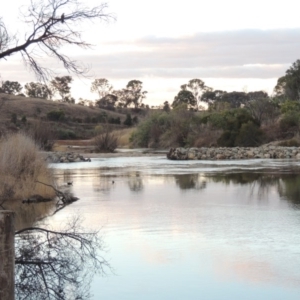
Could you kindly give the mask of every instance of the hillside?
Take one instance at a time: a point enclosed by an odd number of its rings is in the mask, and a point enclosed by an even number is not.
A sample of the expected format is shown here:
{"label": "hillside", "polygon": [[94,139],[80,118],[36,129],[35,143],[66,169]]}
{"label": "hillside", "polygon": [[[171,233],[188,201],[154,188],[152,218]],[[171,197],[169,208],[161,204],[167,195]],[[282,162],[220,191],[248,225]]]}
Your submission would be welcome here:
{"label": "hillside", "polygon": [[[104,117],[106,120],[120,118],[122,124],[127,115],[120,113],[106,110],[94,107],[87,107],[75,104],[71,104],[54,101],[4,94],[0,94],[0,132],[13,131],[18,130],[25,126],[21,121],[22,118],[26,117],[26,124],[29,125],[38,121],[43,121],[51,124],[56,131],[66,131],[71,132],[72,137],[83,138],[90,138],[93,133],[95,126],[100,123],[104,123]],[[64,121],[49,121],[47,117],[48,113],[55,111],[64,111]],[[12,116],[15,114],[17,122],[12,122]],[[110,126],[120,128],[124,126],[112,124]],[[60,138],[64,138],[63,133]]]}
{"label": "hillside", "polygon": [[67,116],[75,117],[75,116],[83,119],[87,117],[95,117],[104,112],[113,117],[119,117],[124,120],[124,115],[119,113],[109,111],[98,108],[93,108],[81,106],[82,105],[64,103],[42,99],[30,98],[19,96],[4,94],[0,94],[0,116],[1,120],[10,119],[12,114],[14,113],[21,117],[24,116],[31,118],[35,118],[37,116],[42,117],[46,117],[47,113],[54,110],[63,110]]}

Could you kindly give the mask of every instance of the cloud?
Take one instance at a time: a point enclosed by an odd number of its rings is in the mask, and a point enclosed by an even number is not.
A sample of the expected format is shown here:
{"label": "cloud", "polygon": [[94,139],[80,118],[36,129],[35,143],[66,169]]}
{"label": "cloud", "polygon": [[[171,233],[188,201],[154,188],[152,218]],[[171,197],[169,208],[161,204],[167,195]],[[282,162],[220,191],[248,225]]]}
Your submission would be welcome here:
{"label": "cloud", "polygon": [[261,30],[246,30],[223,32],[203,33],[177,38],[162,38],[151,36],[131,41],[116,41],[103,44],[103,49],[110,48],[110,53],[86,55],[78,57],[93,68],[95,73],[100,73],[109,78],[131,78],[148,76],[177,78],[182,77],[210,77],[217,78],[221,77],[228,78],[272,78],[282,76],[287,68],[299,57],[300,49],[300,28],[295,29]]}

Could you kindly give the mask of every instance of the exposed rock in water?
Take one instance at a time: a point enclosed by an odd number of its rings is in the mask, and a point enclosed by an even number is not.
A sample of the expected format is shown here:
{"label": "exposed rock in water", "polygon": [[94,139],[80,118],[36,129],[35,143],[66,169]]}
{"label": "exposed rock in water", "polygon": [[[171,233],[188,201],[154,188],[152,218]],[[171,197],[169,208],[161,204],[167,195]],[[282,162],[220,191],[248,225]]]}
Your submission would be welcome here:
{"label": "exposed rock in water", "polygon": [[216,148],[210,148],[206,147],[198,148],[171,148],[167,154],[167,158],[173,160],[209,160],[248,159],[283,159],[287,158],[294,159],[300,159],[300,147],[291,147],[269,146],[262,146],[260,147],[238,147],[228,148],[224,147]]}
{"label": "exposed rock in water", "polygon": [[89,162],[92,160],[89,158],[84,158],[81,154],[72,152],[55,152],[48,154],[48,156],[46,157],[46,161],[52,163],[62,163],[81,162]]}

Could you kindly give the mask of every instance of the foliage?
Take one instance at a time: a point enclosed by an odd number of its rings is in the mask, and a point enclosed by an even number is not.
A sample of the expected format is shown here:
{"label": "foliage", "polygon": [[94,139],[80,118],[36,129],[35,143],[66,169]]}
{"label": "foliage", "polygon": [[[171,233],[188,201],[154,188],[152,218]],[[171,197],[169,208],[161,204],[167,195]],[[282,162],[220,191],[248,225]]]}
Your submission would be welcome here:
{"label": "foliage", "polygon": [[[268,94],[265,92],[261,91],[249,92],[250,93],[242,92],[238,92],[234,91],[232,92],[228,92],[220,90],[209,90],[204,93],[202,97],[202,101],[204,101],[208,103],[210,107],[210,110],[222,110],[230,108],[239,108],[244,105],[245,105],[250,101],[255,101],[255,100],[268,98]],[[221,103],[226,105],[226,107],[224,107],[220,106],[220,102]]]}
{"label": "foliage", "polygon": [[131,114],[127,114],[126,117],[125,121],[122,123],[127,126],[132,126],[133,124],[133,123],[132,119]]}
{"label": "foliage", "polygon": [[185,84],[181,86],[182,91],[187,91],[191,92],[194,98],[195,104],[191,105],[191,103],[189,103],[187,104],[192,106],[191,107],[197,110],[199,110],[200,106],[200,102],[202,101],[202,97],[203,93],[208,92],[206,91],[211,91],[211,88],[207,87],[204,82],[200,79],[194,78],[196,79],[193,79],[189,80],[188,84]]}
{"label": "foliage", "polygon": [[141,81],[137,80],[133,80],[129,81],[125,89],[120,90],[118,91],[114,91],[114,95],[117,96],[119,102],[119,106],[124,107],[128,107],[133,106],[135,110],[139,110],[137,109],[142,105],[142,101],[146,98],[147,91],[143,91],[143,84]]}
{"label": "foliage", "polygon": [[105,98],[104,97],[112,92],[113,88],[113,87],[109,82],[108,80],[104,78],[99,78],[101,79],[95,79],[92,83],[91,88],[91,92],[95,92],[98,93],[99,99]]}
{"label": "foliage", "polygon": [[117,101],[118,101],[118,97],[115,95],[111,94],[107,94],[97,101],[96,100],[96,105],[100,108],[109,109],[113,110]]}
{"label": "foliage", "polygon": [[17,124],[18,119],[17,118],[17,114],[16,113],[12,113],[11,116],[11,122],[15,124]]}
{"label": "foliage", "polygon": [[280,129],[284,137],[290,137],[297,133],[298,133],[299,129],[300,121],[300,113],[296,111],[289,111],[282,115],[282,116],[279,122]]}
{"label": "foliage", "polygon": [[171,110],[170,105],[168,101],[165,101],[163,104],[163,109],[162,107],[163,111],[168,112]]}
{"label": "foliage", "polygon": [[0,93],[12,94],[16,95],[21,92],[22,88],[22,86],[19,82],[15,81],[5,81],[1,83],[0,89]]}
{"label": "foliage", "polygon": [[64,111],[60,110],[54,110],[47,113],[47,118],[52,121],[63,121],[65,117],[65,115]]}
{"label": "foliage", "polygon": [[[212,113],[206,117],[206,122],[210,123],[214,127],[218,129],[223,129],[223,132],[218,140],[218,145],[221,146],[227,147],[242,146],[242,144],[248,144],[248,146],[256,146],[260,142],[260,138],[256,139],[251,137],[246,141],[243,134],[249,133],[249,128],[251,128],[260,136],[261,136],[258,130],[259,129],[259,125],[256,120],[252,117],[246,109],[240,109],[233,109],[225,111]],[[248,124],[248,125],[243,127],[244,124]]]}
{"label": "foliage", "polygon": [[249,122],[242,124],[237,136],[236,137],[234,143],[235,146],[250,147],[257,146],[261,144],[262,143],[263,133],[259,126],[251,121],[247,121]]}
{"label": "foliage", "polygon": [[280,110],[282,114],[293,112],[300,112],[300,103],[299,101],[295,101],[287,100],[288,101],[284,101],[280,106]]}
{"label": "foliage", "polygon": [[31,82],[25,84],[26,95],[29,97],[35,98],[50,99],[52,98],[52,92],[47,85],[39,82]]}
{"label": "foliage", "polygon": [[39,60],[41,53],[57,60],[61,63],[68,72],[80,75],[85,73],[89,70],[62,52],[62,49],[66,46],[76,46],[85,49],[91,45],[83,40],[80,25],[86,21],[107,21],[113,18],[111,15],[106,13],[107,4],[105,3],[99,5],[91,8],[87,7],[85,1],[83,4],[78,0],[50,0],[48,1],[39,1],[37,2],[31,1],[22,16],[24,23],[30,25],[31,29],[24,36],[24,40],[15,34],[10,35],[7,30],[10,26],[4,23],[0,17],[0,59],[7,58],[15,54],[21,54],[24,61],[35,74],[39,80],[45,80],[53,73],[50,69],[43,67]]}
{"label": "foliage", "polygon": [[296,60],[292,65],[286,72],[286,74],[278,79],[277,84],[274,89],[276,93],[277,96],[283,96],[287,98],[288,99],[298,101],[300,100],[300,60]]}
{"label": "foliage", "polygon": [[185,90],[181,90],[175,97],[173,103],[172,102],[172,107],[175,108],[182,105],[182,104],[186,105],[187,108],[195,108],[197,104],[197,102],[194,96],[191,91]]}
{"label": "foliage", "polygon": [[62,103],[63,102],[71,103],[75,103],[75,102],[74,98],[71,97],[70,92],[71,88],[70,85],[73,80],[71,76],[65,76],[61,77],[55,77],[50,83],[50,87],[52,91],[52,94],[58,93],[60,95]]}
{"label": "foliage", "polygon": [[256,122],[258,124],[262,124],[262,122],[266,122],[270,120],[274,120],[274,118],[278,115],[277,111],[277,107],[274,102],[270,101],[270,99],[266,98],[257,98],[246,103],[245,107],[250,114]]}
{"label": "foliage", "polygon": [[130,141],[135,145],[141,147],[158,147],[183,146],[192,145],[195,137],[194,133],[195,127],[199,121],[195,116],[193,112],[187,111],[185,106],[179,106],[168,113],[166,112],[155,112],[151,114],[139,124],[136,130],[132,135]]}
{"label": "foliage", "polygon": [[75,139],[77,138],[77,134],[72,130],[66,129],[59,129],[56,133],[58,139],[65,140],[71,139]]}

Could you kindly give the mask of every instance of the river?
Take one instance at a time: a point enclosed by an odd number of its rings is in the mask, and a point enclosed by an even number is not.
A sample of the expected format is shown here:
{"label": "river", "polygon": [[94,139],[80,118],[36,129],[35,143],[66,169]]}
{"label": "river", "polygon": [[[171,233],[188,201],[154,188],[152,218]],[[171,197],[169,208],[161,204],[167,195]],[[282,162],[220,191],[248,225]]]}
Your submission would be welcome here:
{"label": "river", "polygon": [[107,276],[95,276],[91,285],[92,299],[144,299],[187,299],[224,300],[241,299],[245,300],[276,299],[295,300],[300,298],[300,162],[288,160],[197,161],[169,161],[162,155],[157,156],[125,157],[92,159],[91,163],[51,164],[53,170],[59,184],[64,185],[68,182],[74,182],[68,189],[81,199],[49,218],[53,225],[62,223],[71,215],[79,214],[83,216],[85,226],[92,229],[100,229],[107,250],[102,254],[110,263],[112,270],[107,272]]}

